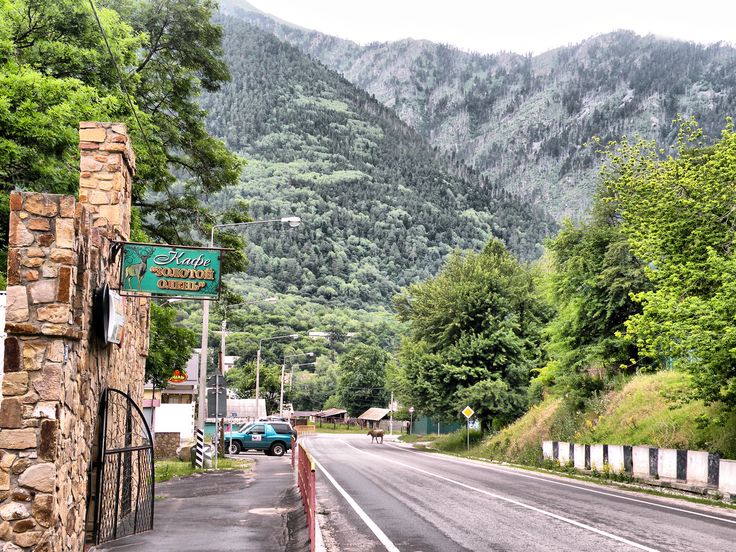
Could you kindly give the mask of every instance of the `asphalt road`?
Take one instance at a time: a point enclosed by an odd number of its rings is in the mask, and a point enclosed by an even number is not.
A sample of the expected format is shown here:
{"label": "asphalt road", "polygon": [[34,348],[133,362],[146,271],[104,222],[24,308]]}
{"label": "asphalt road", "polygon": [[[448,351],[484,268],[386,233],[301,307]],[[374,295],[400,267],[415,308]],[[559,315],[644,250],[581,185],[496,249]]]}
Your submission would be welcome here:
{"label": "asphalt road", "polygon": [[328,552],[408,551],[437,552],[464,551],[632,551],[736,551],[736,512],[677,500],[618,490],[569,479],[411,450],[386,441],[383,445],[371,444],[369,436],[359,435],[317,435],[304,441],[318,464],[318,511]]}

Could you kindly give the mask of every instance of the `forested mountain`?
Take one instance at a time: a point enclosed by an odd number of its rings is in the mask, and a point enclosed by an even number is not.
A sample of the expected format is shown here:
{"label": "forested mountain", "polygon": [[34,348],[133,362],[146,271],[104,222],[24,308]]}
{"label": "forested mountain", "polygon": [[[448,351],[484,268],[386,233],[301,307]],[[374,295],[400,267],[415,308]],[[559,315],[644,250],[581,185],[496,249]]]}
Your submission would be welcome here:
{"label": "forested mountain", "polygon": [[256,224],[248,229],[251,274],[270,282],[275,291],[300,294],[324,301],[335,299],[350,306],[386,304],[403,286],[435,274],[449,252],[456,248],[480,250],[495,235],[523,260],[539,256],[542,241],[556,226],[543,210],[530,207],[510,194],[500,191],[460,164],[450,162],[444,153],[434,151],[424,138],[379,102],[336,73],[270,33],[226,15],[217,21],[223,26],[225,59],[233,79],[217,92],[202,97],[202,105],[208,112],[208,130],[224,139],[228,147],[249,160],[239,184],[210,199],[211,204],[222,209],[244,199],[254,219],[269,219],[291,214],[301,216],[304,224],[296,230]]}
{"label": "forested mountain", "polygon": [[709,137],[718,138],[727,116],[736,114],[736,49],[722,45],[705,46],[622,31],[595,37],[576,45],[560,48],[534,57],[508,53],[481,55],[426,41],[409,40],[387,43],[373,43],[365,46],[291,25],[257,11],[242,0],[224,0],[221,9],[271,32],[343,74],[349,80],[373,95],[434,144],[482,173],[491,183],[527,197],[529,201],[547,205],[558,219],[567,215],[578,218],[587,211],[595,188],[599,157],[585,144],[595,135],[606,140],[637,133],[666,145],[674,144],[677,126],[672,121],[679,114],[696,117]]}

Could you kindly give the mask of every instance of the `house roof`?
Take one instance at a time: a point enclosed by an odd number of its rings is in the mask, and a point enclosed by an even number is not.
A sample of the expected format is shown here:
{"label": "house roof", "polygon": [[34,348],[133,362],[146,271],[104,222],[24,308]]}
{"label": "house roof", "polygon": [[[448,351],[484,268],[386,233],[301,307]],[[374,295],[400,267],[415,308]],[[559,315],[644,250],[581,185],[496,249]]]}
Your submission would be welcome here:
{"label": "house roof", "polygon": [[382,408],[370,408],[357,418],[359,419],[371,421],[379,421],[385,417],[390,411],[390,409]]}
{"label": "house roof", "polygon": [[316,411],[294,411],[291,416],[293,418],[304,417],[308,417],[317,415],[319,413]]}
{"label": "house roof", "polygon": [[346,414],[348,412],[344,409],[332,408],[317,413],[317,416],[323,418],[339,416]]}

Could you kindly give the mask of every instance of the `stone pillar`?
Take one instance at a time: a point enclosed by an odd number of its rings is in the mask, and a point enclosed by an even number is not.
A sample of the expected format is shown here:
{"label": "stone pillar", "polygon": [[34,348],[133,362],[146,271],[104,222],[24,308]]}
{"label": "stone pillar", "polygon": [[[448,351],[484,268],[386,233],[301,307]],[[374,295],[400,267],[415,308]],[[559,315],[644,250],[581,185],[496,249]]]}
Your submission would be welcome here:
{"label": "stone pillar", "polygon": [[92,298],[95,289],[105,283],[117,289],[121,255],[113,256],[114,240],[127,240],[130,234],[130,203],[135,160],[124,125],[111,123],[80,123],[81,168],[79,202],[72,196],[11,192],[8,267],[5,370],[0,407],[0,551],[81,551],[84,547],[87,498],[87,471],[90,465],[100,394],[107,386],[129,392],[141,402],[143,388],[143,374],[148,347],[148,299],[126,298],[126,337],[121,346],[100,344],[92,334]]}
{"label": "stone pillar", "polygon": [[128,241],[130,234],[130,215],[132,191],[132,177],[135,173],[135,158],[125,125],[93,122],[81,122],[80,127],[80,186],[79,197],[80,203],[87,204],[92,215],[92,223],[94,227],[106,229],[108,238]]}

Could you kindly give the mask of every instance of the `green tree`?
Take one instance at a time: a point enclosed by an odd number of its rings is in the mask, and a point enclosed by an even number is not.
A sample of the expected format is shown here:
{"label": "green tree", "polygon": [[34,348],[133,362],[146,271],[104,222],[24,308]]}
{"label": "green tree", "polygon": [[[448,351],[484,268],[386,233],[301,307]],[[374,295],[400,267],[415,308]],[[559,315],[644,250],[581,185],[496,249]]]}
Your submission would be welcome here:
{"label": "green tree", "polygon": [[[212,218],[199,199],[237,181],[242,163],[204,130],[204,112],[197,102],[201,90],[213,91],[229,76],[221,57],[221,29],[209,21],[216,5],[212,0],[101,0],[97,12],[114,56],[111,60],[88,0],[1,0],[0,5],[0,240],[3,244],[0,259],[4,273],[8,222],[8,193],[14,189],[70,194],[77,192],[79,175],[77,126],[80,120],[120,120],[127,122],[134,141],[138,168],[132,197],[147,235],[171,243],[192,243],[209,229]],[[125,94],[125,89],[132,95],[133,111]]]}
{"label": "green tree", "polygon": [[547,345],[550,361],[541,372],[536,388],[554,383],[564,393],[581,401],[589,397],[592,391],[602,388],[607,377],[623,369],[648,368],[648,358],[640,359],[635,343],[622,338],[627,320],[641,311],[640,305],[632,299],[633,295],[651,287],[645,276],[643,264],[632,253],[613,206],[603,190],[596,201],[590,221],[576,226],[567,221],[558,235],[548,243],[552,261],[551,286],[550,297],[558,312],[547,328],[549,341]]}
{"label": "green tree", "polygon": [[734,225],[734,207],[736,200],[736,136],[730,123],[713,147],[703,149],[701,131],[693,120],[682,122],[678,142],[677,156],[665,156],[652,142],[623,140],[605,147],[608,162],[602,173],[605,185],[612,191],[611,201],[615,204],[622,220],[622,229],[635,255],[647,264],[646,273],[653,287],[634,296],[642,305],[642,312],[631,317],[627,323],[628,333],[638,346],[654,358],[665,359],[669,358],[692,373],[698,396],[708,401],[722,401],[730,407],[736,407],[736,305],[733,300],[736,289],[736,229]]}
{"label": "green tree", "polygon": [[438,276],[411,286],[395,302],[400,319],[409,323],[409,333],[402,343],[399,356],[415,405],[424,412],[447,419],[453,419],[469,399],[478,400],[472,406],[486,427],[506,423],[523,413],[530,371],[542,362],[541,352],[542,328],[547,319],[548,309],[539,296],[532,271],[513,258],[499,241],[491,240],[481,253],[454,253]]}
{"label": "green tree", "polygon": [[379,347],[359,344],[340,356],[339,361],[340,372],[339,387],[339,395],[343,406],[348,412],[350,416],[357,416],[369,408],[374,407],[385,407],[389,400],[389,394],[385,388],[387,367],[390,361],[390,356]]}
{"label": "green tree", "polygon": [[176,311],[172,308],[151,303],[150,314],[150,340],[149,353],[146,360],[145,373],[146,381],[151,381],[158,388],[166,388],[169,378],[176,369],[184,369],[192,354],[193,348],[197,345],[198,337],[196,333],[178,324],[176,320]]}
{"label": "green tree", "polygon": [[[291,391],[287,395],[295,410],[318,411],[328,408],[341,406],[338,390],[340,372],[338,364],[326,355],[322,355],[317,358],[314,370],[299,370],[295,372],[294,380],[290,386]],[[328,407],[328,401],[333,398],[332,402]]]}

